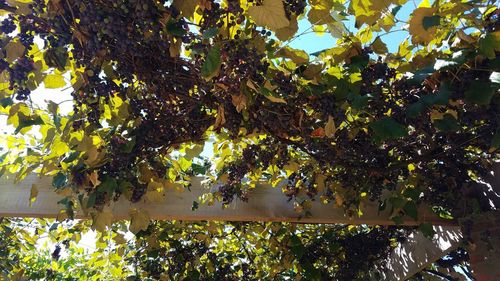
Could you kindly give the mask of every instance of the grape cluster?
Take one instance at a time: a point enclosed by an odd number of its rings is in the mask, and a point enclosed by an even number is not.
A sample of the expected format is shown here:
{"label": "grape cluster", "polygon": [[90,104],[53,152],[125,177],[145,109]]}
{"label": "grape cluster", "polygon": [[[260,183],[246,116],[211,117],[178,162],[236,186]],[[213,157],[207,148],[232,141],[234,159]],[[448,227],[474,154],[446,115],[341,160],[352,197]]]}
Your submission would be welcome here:
{"label": "grape cluster", "polygon": [[298,16],[304,13],[305,7],[306,9],[307,4],[306,0],[284,0],[283,2],[286,16],[290,19],[291,14]]}
{"label": "grape cluster", "polygon": [[8,34],[14,31],[17,27],[17,26],[14,21],[12,15],[9,15],[9,16],[1,21],[0,26],[0,32],[7,34]]}

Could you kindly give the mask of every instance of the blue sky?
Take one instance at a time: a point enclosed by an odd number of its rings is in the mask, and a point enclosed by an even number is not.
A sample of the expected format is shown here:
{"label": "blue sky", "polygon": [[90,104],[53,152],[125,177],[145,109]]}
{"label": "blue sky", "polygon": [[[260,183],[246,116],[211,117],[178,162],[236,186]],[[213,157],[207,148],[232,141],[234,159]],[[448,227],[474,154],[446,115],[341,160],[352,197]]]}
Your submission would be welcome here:
{"label": "blue sky", "polygon": [[[329,33],[319,35],[313,32],[309,32],[297,38],[290,43],[290,47],[304,50],[309,53],[313,53],[325,49],[330,48],[335,46],[336,38],[332,37]],[[405,30],[396,32],[385,35],[381,38],[387,45],[390,52],[394,52],[398,50],[398,45],[408,36],[408,32]],[[410,14],[414,10],[416,5],[412,0],[403,5],[396,15],[399,20],[408,21]],[[311,25],[308,20],[305,18],[299,21],[299,30],[297,34],[307,31],[311,31]],[[354,26],[354,17],[351,17],[344,22],[348,30],[354,33],[357,31]],[[401,29],[406,23],[397,23],[393,29]],[[377,35],[374,34],[374,40]]]}

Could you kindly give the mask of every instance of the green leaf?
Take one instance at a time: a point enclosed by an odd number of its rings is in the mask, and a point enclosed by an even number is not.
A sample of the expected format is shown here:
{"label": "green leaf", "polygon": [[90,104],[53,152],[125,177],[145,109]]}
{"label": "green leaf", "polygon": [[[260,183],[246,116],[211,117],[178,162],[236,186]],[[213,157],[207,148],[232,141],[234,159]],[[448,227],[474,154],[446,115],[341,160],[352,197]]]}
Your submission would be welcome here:
{"label": "green leaf", "polygon": [[76,151],[72,151],[74,152],[71,152],[68,156],[63,159],[63,162],[66,163],[70,163],[77,159],[80,154],[80,152]]}
{"label": "green leaf", "polygon": [[460,127],[457,121],[453,115],[449,114],[445,114],[442,119],[438,119],[433,122],[436,127],[439,131],[446,132],[453,132],[457,131],[461,128]]}
{"label": "green leaf", "polygon": [[450,86],[446,83],[442,83],[438,93],[436,94],[429,94],[424,96],[418,101],[414,103],[408,107],[406,112],[408,117],[415,118],[421,114],[425,110],[435,105],[447,105],[449,101],[449,98],[451,94]]}
{"label": "green leaf", "polygon": [[290,237],[290,248],[292,252],[297,257],[295,258],[299,259],[303,256],[305,252],[305,248],[300,239],[300,238],[295,235],[294,235]]}
{"label": "green leaf", "polygon": [[355,109],[360,110],[367,106],[372,96],[369,94],[362,96],[356,94],[350,93],[348,96],[348,97],[351,102],[352,107]]}
{"label": "green leaf", "polygon": [[375,132],[374,139],[377,142],[379,142],[391,139],[396,139],[407,135],[407,130],[404,126],[397,122],[393,119],[389,117],[384,117],[386,118],[381,119],[370,124],[371,129]]}
{"label": "green leaf", "polygon": [[496,132],[492,139],[491,144],[491,148],[495,149],[500,147],[500,130]]}
{"label": "green leaf", "polygon": [[199,207],[199,203],[195,201],[193,201],[192,204],[192,209],[191,207],[192,211],[193,211],[197,210]]}
{"label": "green leaf", "polygon": [[404,191],[403,195],[407,198],[411,199],[415,201],[419,199],[421,192],[419,189],[415,188],[408,188]]}
{"label": "green leaf", "polygon": [[135,146],[136,142],[136,138],[134,135],[130,140],[126,141],[120,148],[122,152],[127,153],[131,153]]}
{"label": "green leaf", "polygon": [[493,32],[488,32],[484,37],[479,40],[479,49],[484,55],[490,59],[494,59],[496,56],[495,51],[500,51],[500,31],[497,31]]}
{"label": "green leaf", "polygon": [[0,106],[4,107],[5,108],[9,106],[13,105],[13,101],[12,98],[8,97],[1,99],[0,100]]}
{"label": "green leaf", "polygon": [[221,65],[221,56],[220,49],[218,46],[214,46],[208,53],[204,63],[203,63],[201,71],[202,75],[207,81],[218,75]]}
{"label": "green leaf", "polygon": [[66,83],[63,76],[59,74],[49,74],[45,77],[44,82],[44,84],[47,89],[55,89],[63,87],[67,84]]}
{"label": "green leaf", "polygon": [[407,201],[404,198],[400,197],[391,197],[390,199],[389,197],[389,202],[394,209],[400,209],[404,207]]}
{"label": "green leaf", "polygon": [[195,175],[205,175],[208,167],[200,165],[195,163],[193,163],[191,167]]}
{"label": "green leaf", "polygon": [[414,103],[407,108],[406,113],[409,118],[415,118],[419,116],[426,108],[425,104],[421,101],[419,101]]}
{"label": "green leaf", "polygon": [[437,26],[441,23],[440,22],[441,17],[438,15],[435,15],[431,16],[427,16],[423,17],[422,23],[425,30],[426,30],[432,27]]}
{"label": "green leaf", "polygon": [[435,72],[435,71],[434,67],[427,67],[420,69],[414,73],[412,77],[407,81],[412,85],[421,85],[422,82],[428,77]]}
{"label": "green leaf", "polygon": [[105,176],[101,183],[97,186],[97,191],[105,193],[103,192],[105,192],[109,195],[113,194],[114,191],[118,189],[118,184],[116,180],[116,179],[113,178],[108,176]]}
{"label": "green leaf", "polygon": [[15,134],[19,133],[22,129],[35,125],[43,125],[44,123],[40,116],[38,116],[26,117],[25,115],[21,114],[19,114],[19,124],[16,129],[15,132]]}
{"label": "green leaf", "polygon": [[52,186],[56,188],[57,189],[59,189],[66,186],[68,182],[68,179],[66,175],[61,172],[60,172],[56,174],[57,175],[53,177]]}
{"label": "green leaf", "polygon": [[60,71],[64,71],[68,58],[68,52],[66,48],[64,47],[60,47],[56,48],[52,48],[46,51],[43,55],[44,60],[49,67],[53,67],[59,69]]}
{"label": "green leaf", "polygon": [[432,239],[435,234],[436,234],[433,228],[432,224],[428,223],[424,223],[420,224],[418,229],[419,229],[424,236],[430,239]]}
{"label": "green leaf", "polygon": [[202,36],[203,36],[204,39],[209,39],[214,37],[219,33],[219,29],[215,27],[213,27],[204,31]]}
{"label": "green leaf", "polygon": [[411,201],[410,201],[406,203],[404,207],[404,211],[406,215],[416,220],[418,219],[418,210],[416,205],[415,202]]}
{"label": "green leaf", "polygon": [[404,223],[404,219],[403,216],[395,216],[391,218],[397,226],[398,225],[402,225]]}
{"label": "green leaf", "polygon": [[171,20],[170,20],[165,27],[167,32],[172,35],[180,37],[184,36],[187,32],[183,27],[181,23]]}
{"label": "green leaf", "polygon": [[471,82],[469,88],[465,92],[465,98],[467,102],[474,103],[480,105],[488,105],[491,101],[494,94],[494,89],[491,84],[485,81],[475,80]]}
{"label": "green leaf", "polygon": [[399,5],[397,7],[396,5],[393,9],[392,7],[391,13],[393,16],[397,16],[395,15],[399,12],[402,7],[403,6]]}

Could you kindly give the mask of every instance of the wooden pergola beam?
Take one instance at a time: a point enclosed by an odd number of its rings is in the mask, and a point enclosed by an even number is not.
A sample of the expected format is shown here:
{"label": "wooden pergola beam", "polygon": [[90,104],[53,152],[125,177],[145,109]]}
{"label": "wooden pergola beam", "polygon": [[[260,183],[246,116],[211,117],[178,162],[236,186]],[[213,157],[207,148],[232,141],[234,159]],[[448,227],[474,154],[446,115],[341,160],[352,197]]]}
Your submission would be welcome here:
{"label": "wooden pergola beam", "polygon": [[[212,206],[200,204],[198,209],[192,210],[193,201],[199,202],[201,196],[210,191],[201,184],[202,178],[193,178],[191,188],[182,192],[174,190],[166,190],[162,202],[153,203],[144,201],[136,203],[131,203],[125,199],[121,199],[110,206],[116,220],[128,218],[130,209],[135,208],[147,211],[151,219],[162,220],[178,220],[197,221],[206,220],[229,221],[263,221],[309,223],[348,224],[394,225],[394,221],[390,217],[390,210],[379,211],[377,202],[366,201],[362,205],[361,210],[363,214],[359,217],[351,218],[345,216],[343,208],[335,208],[331,205],[325,205],[318,202],[313,202],[310,216],[304,217],[296,213],[292,204],[279,188],[275,188],[264,184],[253,189],[249,202],[234,202],[227,208],[222,208],[221,204],[217,203]],[[439,237],[446,237],[447,243],[443,244],[442,240],[430,240],[417,232],[410,236],[409,240],[395,249],[387,261],[388,271],[383,274],[386,280],[393,281],[406,279],[457,247],[461,231],[454,221],[440,219],[434,215],[425,207],[419,209],[420,220],[416,221],[407,217],[404,224],[411,226],[426,222],[436,225],[445,225],[436,228]],[[14,185],[12,179],[0,178],[0,217],[25,217],[56,218],[63,206],[57,203],[65,196],[56,193],[52,187],[52,180],[49,176],[40,178],[35,175],[30,175],[21,182]],[[30,192],[33,185],[37,187],[38,193],[36,201],[30,205]],[[77,211],[76,218],[88,219],[81,211]]]}
{"label": "wooden pergola beam", "polygon": [[[112,203],[110,207],[115,219],[127,219],[131,208],[143,209],[148,212],[151,219],[160,220],[183,220],[190,221],[211,220],[234,221],[261,221],[313,223],[348,224],[388,225],[395,225],[391,217],[390,210],[379,211],[378,203],[366,200],[362,205],[361,210],[363,214],[359,217],[347,217],[342,208],[334,208],[332,204],[326,205],[314,201],[309,216],[302,216],[295,211],[293,205],[279,188],[274,188],[265,184],[257,187],[251,191],[249,202],[236,201],[223,209],[220,202],[210,206],[201,203],[198,209],[193,211],[192,206],[194,201],[200,202],[200,197],[210,191],[201,184],[202,178],[193,178],[190,190],[185,190],[181,192],[174,190],[166,190],[160,203],[142,201],[134,204],[124,198]],[[14,185],[12,180],[0,178],[0,217],[29,217],[56,218],[63,206],[57,203],[65,197],[57,194],[51,186],[52,181],[50,177],[39,178],[35,175],[30,175],[21,182]],[[405,218],[405,225],[413,226],[425,222],[440,225],[455,225],[454,221],[440,219],[424,206],[419,209],[420,219],[416,221],[410,218]],[[30,192],[32,185],[37,185],[38,195],[36,201],[30,205]],[[76,218],[83,218],[87,217],[81,212],[76,212]]]}

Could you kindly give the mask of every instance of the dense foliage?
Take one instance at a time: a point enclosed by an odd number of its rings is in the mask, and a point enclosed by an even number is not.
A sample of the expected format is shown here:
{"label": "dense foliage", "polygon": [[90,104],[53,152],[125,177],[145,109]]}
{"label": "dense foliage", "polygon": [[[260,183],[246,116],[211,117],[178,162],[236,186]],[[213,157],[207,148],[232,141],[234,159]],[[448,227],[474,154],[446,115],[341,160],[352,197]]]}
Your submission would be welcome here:
{"label": "dense foliage", "polygon": [[[395,223],[402,223],[404,218],[418,219],[418,205],[428,204],[443,218],[457,218],[496,208],[500,202],[482,182],[490,182],[492,166],[499,160],[500,134],[500,58],[500,13],[495,0],[454,1],[360,0],[140,0],[9,0],[0,2],[0,111],[14,131],[0,139],[5,151],[0,154],[0,173],[16,174],[18,181],[33,172],[54,177],[54,191],[68,195],[60,219],[73,216],[75,208],[92,213],[95,228],[103,231],[113,221],[105,206],[122,196],[133,202],[158,200],[164,189],[188,189],[191,176],[206,176],[217,188],[210,198],[228,204],[235,200],[251,200],[251,189],[262,180],[281,187],[298,212],[307,213],[312,199],[343,208],[349,216],[358,216],[363,199],[379,202],[381,208],[391,208]],[[353,274],[387,251],[387,244],[397,231],[361,227],[347,236],[353,246],[360,241],[379,241],[372,256],[363,256],[360,264],[346,263]],[[290,47],[294,40],[310,30],[337,38],[336,45],[312,54]],[[61,104],[50,101],[45,106],[31,102],[39,88],[51,89],[70,88],[73,108],[69,114],[61,114]],[[334,245],[317,255],[341,255],[344,226],[334,227],[318,226],[313,228],[322,246]],[[326,266],[324,257],[311,257],[316,241],[312,238],[302,245],[308,249],[300,264],[322,275],[340,279],[345,269]],[[142,223],[131,226],[133,232],[167,233],[162,241],[171,246],[170,234],[199,226],[195,224],[170,229],[169,223],[147,224],[148,218],[140,214]],[[204,245],[191,242],[190,238],[172,247],[218,264],[221,257],[210,258]],[[398,32],[409,35],[391,52],[384,39]],[[299,240],[297,232],[285,231],[279,241]],[[409,19],[400,19],[397,12],[414,4]],[[244,242],[237,242],[239,264],[245,260]],[[236,263],[232,257],[225,257],[219,270]],[[160,247],[158,259],[169,259],[168,249]],[[192,274],[170,266],[167,274]],[[297,32],[303,22],[311,26],[306,32]],[[222,228],[223,233],[230,228],[244,231],[246,225]],[[239,268],[249,278],[260,272],[246,272],[241,264]],[[202,155],[203,149],[212,145],[214,152]],[[292,277],[298,272],[283,273]]]}
{"label": "dense foliage", "polygon": [[[232,223],[212,222],[194,223],[172,222],[152,222],[145,231],[140,232],[132,239],[126,235],[126,224],[114,224],[111,231],[102,232],[94,247],[82,243],[91,223],[81,222],[62,223],[38,219],[27,221],[5,219],[0,226],[0,245],[6,245],[9,253],[0,252],[0,278],[7,280],[180,280],[353,280],[382,280],[372,268],[382,266],[379,260],[386,255],[393,245],[401,242],[410,230],[397,230],[396,226],[385,229],[378,227],[372,229],[368,226],[298,225],[275,223]],[[453,272],[457,264],[466,264],[468,255],[460,250],[441,259],[432,267],[416,275],[414,280],[435,280],[429,277],[438,274],[452,278],[448,268]],[[462,275],[456,274],[457,278],[447,280],[464,280]]]}

